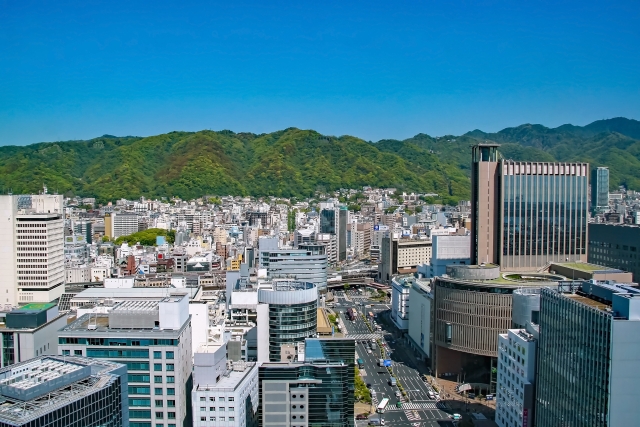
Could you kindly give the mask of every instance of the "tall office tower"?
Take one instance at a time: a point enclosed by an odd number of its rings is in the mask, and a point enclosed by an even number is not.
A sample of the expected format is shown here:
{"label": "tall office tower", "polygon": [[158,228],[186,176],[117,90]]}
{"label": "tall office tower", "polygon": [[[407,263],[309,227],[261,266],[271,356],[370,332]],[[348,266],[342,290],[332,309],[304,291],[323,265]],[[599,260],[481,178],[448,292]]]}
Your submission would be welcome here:
{"label": "tall office tower", "polygon": [[598,167],[591,172],[591,208],[595,211],[605,209],[607,209],[609,205],[609,169],[606,167]]}
{"label": "tall office tower", "polygon": [[113,226],[113,238],[130,235],[135,233],[139,231],[138,217],[136,214],[126,213],[119,213],[117,214],[111,214],[111,218]]}
{"label": "tall office tower", "polygon": [[115,360],[126,365],[128,372],[128,402],[131,425],[151,427],[176,427],[191,424],[192,356],[192,330],[188,304],[188,296],[183,294],[173,294],[169,297],[156,299],[152,297],[145,301],[123,301],[114,306],[107,314],[99,313],[85,314],[58,332],[58,352],[62,355],[76,355],[102,359]]}
{"label": "tall office tower", "polygon": [[199,347],[194,356],[194,378],[192,394],[192,415],[194,427],[208,427],[215,426],[236,427],[252,427],[257,426],[258,394],[258,364],[241,361],[231,362],[227,357],[227,342],[226,344],[213,346],[205,344]]}
{"label": "tall office tower", "polygon": [[348,212],[347,207],[343,206],[342,207],[330,209],[323,209],[320,213],[320,233],[336,234],[337,242],[337,262],[346,261],[347,245],[347,230]]}
{"label": "tall office tower", "polygon": [[265,427],[326,426],[354,426],[355,352],[355,341],[351,339],[314,339],[306,340],[297,346],[298,361],[275,363],[262,363],[259,368],[259,394],[260,402],[258,415],[259,425]]}
{"label": "tall office tower", "polygon": [[64,224],[62,195],[6,195],[0,196],[0,248],[0,270],[4,276],[0,286],[0,305],[15,305],[34,302],[49,302],[59,297],[64,291]]}
{"label": "tall office tower", "polygon": [[535,425],[539,427],[558,426],[616,426],[637,425],[640,415],[640,406],[637,401],[637,386],[640,375],[637,368],[640,362],[640,291],[630,286],[591,281],[576,288],[560,287],[556,290],[545,288],[541,290],[540,311],[540,334],[537,358]]}
{"label": "tall office tower", "polygon": [[290,346],[316,336],[317,331],[318,289],[313,283],[288,280],[274,280],[269,288],[262,286],[258,288],[257,322],[258,328],[258,362],[271,361],[275,362],[292,360],[285,355]]}
{"label": "tall office tower", "polygon": [[481,144],[473,147],[472,180],[472,213],[471,248],[472,264],[496,264],[506,271],[529,271],[538,269],[554,261],[587,261],[588,163],[566,163],[524,162],[500,159],[496,144]]}
{"label": "tall office tower", "polygon": [[279,249],[277,238],[260,238],[258,246],[258,260],[260,268],[266,268],[269,279],[284,278],[289,278],[301,281],[314,283],[320,292],[326,291],[327,281],[327,258],[325,245],[319,244],[301,244],[298,249],[285,248]]}
{"label": "tall office tower", "polygon": [[81,357],[42,356],[0,370],[0,398],[2,402],[0,413],[0,427],[52,427],[56,426],[75,427],[121,427],[130,426],[127,403],[127,369],[123,364]]}

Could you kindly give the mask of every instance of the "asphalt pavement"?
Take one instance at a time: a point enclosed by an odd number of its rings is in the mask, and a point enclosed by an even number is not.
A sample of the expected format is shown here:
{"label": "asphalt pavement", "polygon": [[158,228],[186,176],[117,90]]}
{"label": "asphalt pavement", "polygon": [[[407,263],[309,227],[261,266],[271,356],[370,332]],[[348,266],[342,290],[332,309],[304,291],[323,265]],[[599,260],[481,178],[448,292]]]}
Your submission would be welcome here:
{"label": "asphalt pavement", "polygon": [[[397,340],[390,344],[392,337],[389,331],[385,331],[383,326],[383,334],[382,343],[385,349],[385,354],[389,357],[387,350],[391,349],[392,370],[408,395],[408,399],[396,397],[396,393],[399,389],[390,385],[390,375],[386,367],[379,367],[379,359],[383,357],[380,351],[380,346],[370,353],[367,352],[368,344],[364,342],[357,342],[356,347],[357,357],[364,361],[363,367],[360,371],[364,382],[371,385],[373,405],[370,410],[374,413],[368,419],[378,418],[380,414],[375,413],[378,404],[384,397],[389,398],[389,403],[382,417],[385,421],[385,426],[439,427],[452,426],[448,413],[444,411],[439,403],[428,398],[428,393],[431,387],[423,381],[420,374],[412,365],[411,359],[405,356],[408,350],[401,341]],[[357,308],[359,315],[370,311],[376,314],[389,310],[389,305],[372,301],[360,295],[354,290],[336,292],[336,301],[340,305],[332,307],[334,311],[339,313],[347,333],[346,337],[355,337],[358,341],[358,336],[370,335],[371,331],[360,316],[352,323],[346,316],[346,310],[350,307]],[[355,424],[359,427],[367,425],[368,420],[357,420]],[[361,302],[372,307],[366,307],[356,304]],[[399,399],[402,405],[401,409],[396,406]]]}

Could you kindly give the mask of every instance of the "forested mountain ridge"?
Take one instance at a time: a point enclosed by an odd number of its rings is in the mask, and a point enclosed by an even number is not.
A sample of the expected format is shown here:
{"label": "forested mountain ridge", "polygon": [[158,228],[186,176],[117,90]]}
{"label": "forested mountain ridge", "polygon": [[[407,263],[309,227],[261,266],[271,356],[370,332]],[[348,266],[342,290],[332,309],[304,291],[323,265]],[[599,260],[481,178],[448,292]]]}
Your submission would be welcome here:
{"label": "forested mountain ridge", "polygon": [[517,160],[566,161],[586,161],[595,166],[610,166],[612,186],[624,184],[633,189],[640,189],[640,122],[622,118],[598,121],[583,127],[564,125],[554,129],[528,124],[490,134],[476,130],[461,136],[432,137],[423,133],[405,140],[384,140],[372,143],[352,136],[325,136],[314,131],[291,128],[267,134],[237,133],[226,131],[175,132],[147,137],[116,137],[107,135],[85,141],[70,141],[0,147],[0,190],[4,193],[35,193],[44,185],[60,193],[95,197],[102,202],[121,198],[173,196],[195,198],[204,195],[242,195],[292,197],[310,197],[318,190],[334,190],[340,188],[357,188],[367,185],[378,187],[394,187],[400,190],[439,193],[443,202],[452,203],[469,197],[470,146],[481,141],[498,142],[503,157]]}

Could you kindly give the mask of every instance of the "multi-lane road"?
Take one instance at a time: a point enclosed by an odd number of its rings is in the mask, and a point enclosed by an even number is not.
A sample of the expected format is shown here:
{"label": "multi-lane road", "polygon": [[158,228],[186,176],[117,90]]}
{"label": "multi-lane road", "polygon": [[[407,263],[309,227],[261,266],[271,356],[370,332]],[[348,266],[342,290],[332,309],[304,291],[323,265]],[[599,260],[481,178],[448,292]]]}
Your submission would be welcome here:
{"label": "multi-lane road", "polygon": [[[394,341],[389,333],[383,329],[381,333],[373,334],[360,315],[372,312],[376,315],[382,316],[390,308],[388,304],[377,303],[359,295],[354,291],[337,292],[333,309],[338,313],[342,323],[346,328],[346,336],[357,340],[356,350],[358,358],[364,362],[360,372],[365,383],[371,386],[373,404],[370,412],[375,413],[366,420],[358,420],[355,424],[359,427],[367,425],[369,420],[382,417],[386,426],[440,427],[453,426],[445,407],[436,401],[429,398],[429,391],[434,391],[422,379],[419,372],[411,366],[407,366],[402,356],[407,350],[400,341]],[[386,367],[379,367],[379,361],[382,357],[392,360],[392,372],[408,394],[408,399],[398,395],[399,388],[390,385],[390,375]],[[376,414],[375,410],[378,404],[384,398],[389,398],[389,403],[383,415]],[[348,319],[346,312],[349,307],[356,308],[359,315],[353,323]],[[368,344],[373,336],[377,336],[383,345],[382,354],[379,344],[372,351]],[[400,407],[396,404],[400,401]]]}

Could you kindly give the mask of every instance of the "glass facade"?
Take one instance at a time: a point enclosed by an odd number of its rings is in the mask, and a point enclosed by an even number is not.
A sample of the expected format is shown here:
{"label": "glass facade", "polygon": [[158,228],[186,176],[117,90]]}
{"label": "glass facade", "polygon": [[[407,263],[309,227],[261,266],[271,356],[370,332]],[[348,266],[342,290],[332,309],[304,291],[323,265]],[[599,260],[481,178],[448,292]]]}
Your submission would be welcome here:
{"label": "glass facade", "polygon": [[0,414],[0,427],[14,427],[18,426],[25,427],[122,427],[129,424],[125,420],[123,412],[121,381],[119,377],[114,379],[105,387],[90,395],[72,402],[61,408],[45,413],[36,419],[25,423],[16,423],[16,421],[4,422]]}
{"label": "glass facade", "polygon": [[600,208],[608,208],[609,196],[609,170],[605,167],[598,167],[592,171],[591,186],[591,203],[592,209],[596,210]]}
{"label": "glass facade", "polygon": [[315,337],[317,326],[317,299],[312,302],[299,304],[278,305],[274,304],[269,304],[269,360],[273,362],[277,362],[281,361],[281,345],[300,342],[303,342],[306,338]]}
{"label": "glass facade", "polygon": [[587,165],[581,163],[573,164],[546,163],[502,162],[502,218],[501,267],[507,270],[511,268],[517,269],[541,267],[551,261],[560,261],[580,259],[586,257],[587,239],[587,224],[588,196]]}
{"label": "glass facade", "polygon": [[15,364],[15,355],[14,336],[14,332],[2,332],[2,366],[4,367]]}
{"label": "glass facade", "polygon": [[606,426],[609,403],[610,351],[612,317],[607,313],[580,301],[582,297],[573,295],[569,296],[544,287],[541,292],[540,309],[540,336],[538,350],[536,397],[536,427],[551,427],[562,426],[581,427]]}

